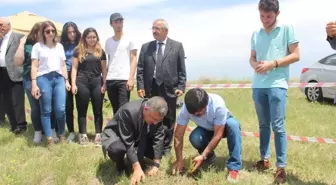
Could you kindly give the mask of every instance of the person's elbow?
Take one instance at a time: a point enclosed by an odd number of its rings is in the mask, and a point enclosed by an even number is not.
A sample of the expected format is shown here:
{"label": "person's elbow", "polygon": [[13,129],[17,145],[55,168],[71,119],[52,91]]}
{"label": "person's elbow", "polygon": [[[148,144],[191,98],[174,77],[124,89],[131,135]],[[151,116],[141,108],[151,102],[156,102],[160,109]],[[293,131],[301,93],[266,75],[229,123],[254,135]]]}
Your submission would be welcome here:
{"label": "person's elbow", "polygon": [[15,57],[14,61],[15,59],[15,63],[18,67],[19,66],[23,65],[23,60],[25,60],[21,57]]}
{"label": "person's elbow", "polygon": [[298,44],[296,43],[297,44],[293,44],[290,49],[291,57],[291,58],[294,64],[295,61],[296,62],[300,61],[300,52]]}
{"label": "person's elbow", "polygon": [[296,62],[300,61],[300,53],[298,52],[294,52],[293,55],[293,61]]}

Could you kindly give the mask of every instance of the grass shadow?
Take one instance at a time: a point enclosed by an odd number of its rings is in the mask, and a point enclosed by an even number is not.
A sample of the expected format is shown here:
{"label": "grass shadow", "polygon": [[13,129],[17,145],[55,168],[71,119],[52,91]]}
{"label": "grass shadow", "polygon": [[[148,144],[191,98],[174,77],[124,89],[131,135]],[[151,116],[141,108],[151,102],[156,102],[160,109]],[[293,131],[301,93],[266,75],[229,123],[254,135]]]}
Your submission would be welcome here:
{"label": "grass shadow", "polygon": [[[188,166],[187,166],[190,162],[188,158],[185,158],[184,160],[185,170],[179,174],[182,176],[186,176],[185,175],[191,178],[196,181],[202,178],[202,172],[208,172],[212,170],[213,170],[217,173],[224,172],[222,171],[227,171],[227,166],[226,168],[227,161],[229,157],[219,157],[217,156],[215,160],[211,163],[210,164],[204,163],[202,165],[198,171],[197,171],[193,174],[188,174]],[[247,171],[254,166],[254,162],[242,160],[242,169],[240,170],[245,170]],[[166,174],[168,175],[172,175],[172,167],[174,160],[173,158],[168,160],[168,166],[169,166],[166,170]],[[191,156],[192,158],[197,156],[196,154],[195,156]]]}
{"label": "grass shadow", "polygon": [[294,174],[290,173],[287,172],[287,184],[292,185],[328,185],[328,183],[322,182],[313,181],[309,182],[306,182],[300,179],[296,176]]}
{"label": "grass shadow", "polygon": [[27,124],[27,130],[24,132],[20,134],[15,134],[10,131],[10,124],[8,120],[6,119],[4,124],[1,125],[2,130],[3,129],[6,129],[6,132],[9,132],[10,134],[1,137],[0,142],[3,144],[5,144],[13,142],[13,139],[20,137],[25,139],[27,144],[27,146],[31,147],[35,147],[39,145],[34,144],[33,139],[34,134],[34,130],[32,124]]}
{"label": "grass shadow", "polygon": [[312,102],[306,98],[304,99],[309,103],[316,103],[320,105],[323,105],[336,106],[336,104],[335,104],[333,99],[323,98],[322,100],[318,101]]}
{"label": "grass shadow", "polygon": [[125,177],[125,173],[124,175],[118,175],[115,164],[112,160],[102,159],[99,162],[96,172],[96,177],[100,182],[101,183],[105,185],[109,185],[113,184],[122,183],[119,181],[123,178],[121,177]]}
{"label": "grass shadow", "polygon": [[334,104],[334,100],[333,99],[329,99],[325,98],[320,102],[318,102],[322,105],[326,105],[335,106],[336,104]]}

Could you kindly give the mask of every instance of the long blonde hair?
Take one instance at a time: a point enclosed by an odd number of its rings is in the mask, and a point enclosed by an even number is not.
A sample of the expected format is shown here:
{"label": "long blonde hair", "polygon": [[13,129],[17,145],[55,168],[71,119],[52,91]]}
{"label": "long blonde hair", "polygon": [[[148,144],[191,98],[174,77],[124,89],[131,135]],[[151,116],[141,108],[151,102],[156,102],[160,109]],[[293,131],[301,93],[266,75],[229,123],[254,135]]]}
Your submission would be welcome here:
{"label": "long blonde hair", "polygon": [[87,41],[86,43],[86,38],[90,32],[94,32],[97,38],[97,42],[95,46],[94,53],[93,53],[97,58],[101,58],[102,54],[102,49],[101,45],[99,41],[99,37],[97,32],[94,28],[90,27],[91,28],[88,28],[84,31],[79,43],[77,47],[78,51],[78,58],[80,63],[85,59],[88,54],[87,50],[88,46]]}

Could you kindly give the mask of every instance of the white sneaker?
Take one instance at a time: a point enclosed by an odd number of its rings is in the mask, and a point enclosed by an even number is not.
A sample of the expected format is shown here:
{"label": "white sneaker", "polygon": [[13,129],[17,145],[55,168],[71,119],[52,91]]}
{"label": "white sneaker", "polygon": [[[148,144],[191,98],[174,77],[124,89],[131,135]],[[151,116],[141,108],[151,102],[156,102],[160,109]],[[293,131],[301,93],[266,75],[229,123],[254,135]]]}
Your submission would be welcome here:
{"label": "white sneaker", "polygon": [[94,145],[98,147],[101,146],[101,134],[99,133],[97,133],[95,137],[94,144]]}
{"label": "white sneaker", "polygon": [[57,134],[55,130],[56,129],[51,129],[52,133],[52,137],[55,143],[59,141],[59,137],[58,139]]}
{"label": "white sneaker", "polygon": [[33,142],[36,144],[38,144],[42,142],[42,131],[35,131],[34,136]]}
{"label": "white sneaker", "polygon": [[88,138],[86,134],[79,134],[79,141],[80,145],[85,146],[86,146],[90,143],[89,142]]}
{"label": "white sneaker", "polygon": [[74,141],[75,137],[75,133],[71,132],[68,136],[67,141],[70,143]]}

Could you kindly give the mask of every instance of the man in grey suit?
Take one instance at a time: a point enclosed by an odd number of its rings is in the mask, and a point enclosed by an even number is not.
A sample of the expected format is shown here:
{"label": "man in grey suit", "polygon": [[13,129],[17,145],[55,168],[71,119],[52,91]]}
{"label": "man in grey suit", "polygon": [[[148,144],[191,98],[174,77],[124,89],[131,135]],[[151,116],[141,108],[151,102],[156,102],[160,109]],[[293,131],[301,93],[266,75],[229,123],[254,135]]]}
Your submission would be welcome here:
{"label": "man in grey suit", "polygon": [[24,90],[22,80],[22,67],[16,66],[14,60],[14,56],[20,43],[20,39],[24,35],[12,32],[10,23],[8,19],[4,18],[0,18],[0,31],[3,36],[0,47],[0,97],[3,97],[2,102],[0,104],[4,104],[6,114],[8,118],[11,125],[11,131],[16,134],[20,134],[27,130],[27,125],[25,116],[24,95]]}
{"label": "man in grey suit", "polygon": [[158,19],[154,21],[152,28],[153,36],[155,40],[144,44],[142,46],[137,66],[137,87],[139,98],[147,97],[160,96],[164,98],[168,105],[168,113],[163,122],[165,132],[164,147],[163,155],[170,155],[171,145],[173,137],[176,115],[176,107],[177,97],[182,96],[186,87],[186,73],[184,49],[182,43],[173,40],[167,37],[168,33],[168,25],[166,21],[162,19]]}
{"label": "man in grey suit", "polygon": [[327,39],[327,40],[330,44],[333,49],[336,50],[336,21],[332,21],[334,22],[330,22],[326,25]]}
{"label": "man in grey suit", "polygon": [[[0,127],[4,124],[5,120],[5,112],[3,103],[0,103]],[[1,42],[3,38],[3,35],[0,31],[0,42]],[[3,102],[3,97],[0,93],[0,102]],[[0,45],[1,47],[1,43]]]}

